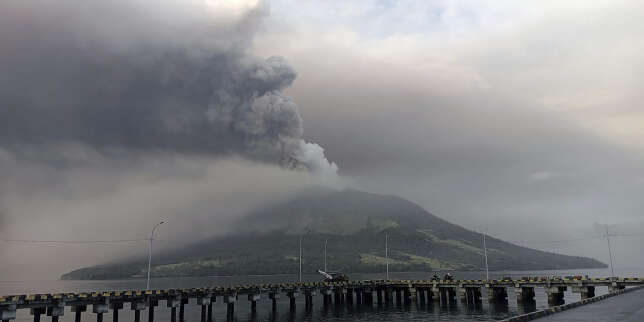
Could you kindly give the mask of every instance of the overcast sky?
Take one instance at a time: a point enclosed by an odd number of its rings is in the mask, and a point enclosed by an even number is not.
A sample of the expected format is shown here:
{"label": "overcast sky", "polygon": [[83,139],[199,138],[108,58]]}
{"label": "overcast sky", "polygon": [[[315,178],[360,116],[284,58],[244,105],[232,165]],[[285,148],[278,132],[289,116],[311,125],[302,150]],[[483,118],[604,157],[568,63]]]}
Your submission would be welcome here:
{"label": "overcast sky", "polygon": [[[257,54],[283,54],[298,72],[298,79],[287,91],[299,104],[304,123],[304,134],[325,147],[329,158],[340,166],[340,173],[353,178],[356,184],[369,190],[397,194],[409,198],[434,213],[469,228],[483,230],[508,240],[523,241],[563,240],[598,236],[601,232],[593,224],[609,224],[616,233],[643,233],[644,199],[644,109],[641,105],[644,63],[640,58],[644,45],[641,39],[643,4],[632,1],[428,1],[274,1],[265,28],[254,43]],[[632,267],[644,264],[642,238],[620,238],[617,242],[617,266]],[[539,248],[591,255],[608,262],[605,241],[531,245]]]}
{"label": "overcast sky", "polygon": [[[142,0],[120,1],[99,6],[72,1],[35,1],[27,5],[11,0],[0,5],[0,39],[8,46],[1,46],[0,111],[0,234],[7,239],[85,239],[142,238],[161,216],[176,224],[165,232],[167,239],[224,232],[223,224],[253,206],[280,198],[308,184],[331,184],[402,196],[455,223],[531,247],[589,256],[608,262],[604,239],[559,243],[527,242],[593,238],[603,233],[597,224],[608,224],[614,233],[644,234],[644,109],[640,104],[644,71],[642,35],[644,6],[637,1],[351,1],[161,0],[154,6]],[[16,269],[56,258],[55,252],[73,253],[68,264],[54,264],[53,275],[124,252],[123,247],[77,248],[30,246],[0,243],[0,255],[14,258],[16,265],[3,264],[0,280],[26,278],[42,272],[36,267]],[[619,237],[614,241],[616,266],[626,268],[644,267],[643,237]],[[283,169],[277,160],[285,150],[321,176]],[[138,255],[144,246],[128,247],[127,255]]]}

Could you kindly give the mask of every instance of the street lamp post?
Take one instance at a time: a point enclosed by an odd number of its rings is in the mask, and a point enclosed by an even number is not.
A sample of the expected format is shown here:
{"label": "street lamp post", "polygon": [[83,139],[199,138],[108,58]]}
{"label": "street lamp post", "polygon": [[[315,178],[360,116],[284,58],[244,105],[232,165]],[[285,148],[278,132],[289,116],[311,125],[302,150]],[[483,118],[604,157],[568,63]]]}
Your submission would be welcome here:
{"label": "street lamp post", "polygon": [[165,223],[165,221],[160,221],[160,222],[156,224],[152,230],[149,241],[149,256],[147,274],[147,283],[146,290],[150,290],[150,274],[151,266],[152,250],[152,246],[154,233],[158,226]]}
{"label": "street lamp post", "polygon": [[486,242],[486,232],[482,233],[483,237],[483,243],[485,260],[486,272],[486,280],[489,280],[489,273],[488,260]]}
{"label": "street lamp post", "polygon": [[609,254],[610,261],[611,277],[615,277],[615,275],[613,265],[613,259],[610,241],[610,236],[607,225],[604,225],[605,230],[606,234],[605,236],[606,236]]}
{"label": "street lamp post", "polygon": [[388,232],[385,237],[386,237],[385,246],[386,264],[386,279],[389,280],[389,268],[388,251]]}
{"label": "street lamp post", "polygon": [[324,271],[327,272],[327,248],[328,238],[325,239],[324,252]]}
{"label": "street lamp post", "polygon": [[302,236],[300,236],[299,241],[299,281],[301,284],[302,280]]}

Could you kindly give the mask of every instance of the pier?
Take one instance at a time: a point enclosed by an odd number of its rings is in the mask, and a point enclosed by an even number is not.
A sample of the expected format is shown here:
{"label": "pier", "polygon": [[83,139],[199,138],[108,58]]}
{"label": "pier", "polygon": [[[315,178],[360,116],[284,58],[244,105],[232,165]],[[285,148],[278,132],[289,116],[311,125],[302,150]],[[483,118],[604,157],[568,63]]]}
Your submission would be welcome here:
{"label": "pier", "polygon": [[213,307],[218,302],[226,306],[227,318],[234,317],[235,305],[249,305],[251,312],[255,313],[258,301],[265,300],[271,301],[273,311],[277,310],[279,300],[288,300],[290,311],[296,310],[296,297],[304,297],[306,310],[314,307],[317,298],[318,305],[328,306],[332,304],[351,306],[376,305],[408,305],[414,303],[424,304],[437,301],[443,305],[455,305],[459,299],[465,305],[480,305],[484,291],[488,301],[508,304],[508,289],[513,289],[518,304],[534,302],[535,291],[539,290],[546,293],[550,305],[561,305],[564,301],[563,292],[569,290],[579,294],[581,300],[595,297],[595,287],[606,287],[610,293],[632,286],[644,285],[644,278],[525,278],[524,279],[476,280],[371,280],[336,283],[322,282],[300,283],[259,284],[225,287],[211,287],[184,289],[115,291],[79,293],[41,294],[0,296],[0,321],[5,322],[16,319],[18,310],[30,310],[34,322],[40,322],[43,315],[56,322],[64,315],[66,306],[70,308],[76,322],[81,322],[84,315],[92,314],[97,322],[103,322],[103,314],[112,311],[113,322],[119,322],[119,311],[128,308],[134,312],[134,322],[141,322],[143,310],[147,312],[147,322],[153,322],[155,318],[155,308],[162,304],[170,309],[170,322],[184,322],[185,305],[195,305],[201,310],[201,322],[214,322]]}

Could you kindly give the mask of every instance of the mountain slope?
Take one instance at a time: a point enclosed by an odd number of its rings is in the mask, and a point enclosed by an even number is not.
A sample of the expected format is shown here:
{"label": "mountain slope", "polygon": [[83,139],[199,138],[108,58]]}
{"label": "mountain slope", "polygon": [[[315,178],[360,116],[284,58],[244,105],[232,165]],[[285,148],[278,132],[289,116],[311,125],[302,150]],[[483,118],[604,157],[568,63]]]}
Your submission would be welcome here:
{"label": "mountain slope", "polygon": [[[246,216],[239,223],[235,234],[203,241],[180,250],[156,256],[152,274],[156,276],[179,276],[202,275],[294,273],[298,270],[299,239],[302,235],[304,272],[313,272],[323,266],[324,241],[328,239],[328,262],[331,269],[349,272],[380,272],[385,264],[385,233],[389,236],[390,271],[462,270],[479,270],[482,266],[483,253],[480,234],[450,223],[429,213],[417,205],[399,197],[374,194],[355,190],[338,191],[322,188],[315,188],[303,192],[290,200],[267,207]],[[499,270],[597,268],[606,265],[593,259],[549,253],[514,245],[488,236],[487,243],[490,268]],[[141,276],[145,271],[145,259],[139,259],[80,269],[63,275],[63,279],[103,279]]]}

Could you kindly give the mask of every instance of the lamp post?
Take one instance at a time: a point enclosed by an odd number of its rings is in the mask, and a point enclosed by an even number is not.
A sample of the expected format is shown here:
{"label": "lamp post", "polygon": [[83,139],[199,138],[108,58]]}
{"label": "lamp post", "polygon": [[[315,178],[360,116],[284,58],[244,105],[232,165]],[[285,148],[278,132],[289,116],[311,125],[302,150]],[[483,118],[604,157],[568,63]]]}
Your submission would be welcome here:
{"label": "lamp post", "polygon": [[388,251],[388,234],[387,232],[385,236],[386,238],[385,242],[385,246],[386,264],[386,279],[389,280],[389,268]]}
{"label": "lamp post", "polygon": [[152,230],[149,241],[149,256],[147,274],[147,281],[146,290],[150,290],[150,272],[151,268],[152,248],[153,238],[155,230],[160,226],[160,225],[165,223],[165,221],[160,221],[160,222],[156,224]]}
{"label": "lamp post", "polygon": [[605,230],[606,234],[607,244],[609,253],[610,263],[611,274],[611,278],[616,276],[615,275],[613,265],[613,259],[610,241],[610,236],[607,225],[604,225]]}
{"label": "lamp post", "polygon": [[486,272],[486,280],[489,280],[489,273],[488,260],[486,242],[486,233],[484,232],[482,233],[483,237],[483,243],[485,260]]}
{"label": "lamp post", "polygon": [[302,280],[302,236],[300,236],[299,239],[299,281],[301,284]]}
{"label": "lamp post", "polygon": [[327,272],[327,248],[328,238],[325,239],[324,252],[324,271]]}

